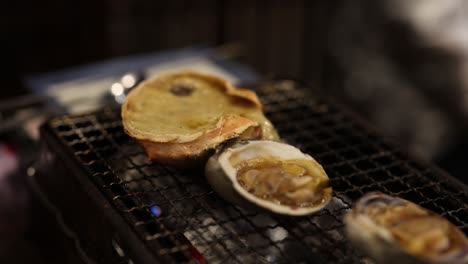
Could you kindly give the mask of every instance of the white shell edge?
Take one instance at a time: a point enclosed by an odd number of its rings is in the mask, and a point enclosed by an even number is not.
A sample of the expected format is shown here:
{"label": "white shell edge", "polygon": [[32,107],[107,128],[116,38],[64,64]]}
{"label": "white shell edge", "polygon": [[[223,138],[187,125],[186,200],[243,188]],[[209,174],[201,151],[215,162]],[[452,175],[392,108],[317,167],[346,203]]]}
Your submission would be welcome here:
{"label": "white shell edge", "polygon": [[[273,141],[263,140],[251,141],[242,146],[234,148],[230,148],[225,151],[219,156],[218,161],[221,167],[229,178],[235,190],[244,198],[258,206],[266,209],[275,213],[298,216],[303,215],[307,215],[318,211],[325,207],[331,199],[331,194],[328,200],[319,205],[314,207],[293,209],[288,206],[281,205],[258,198],[243,188],[238,182],[236,178],[237,171],[236,170],[229,161],[230,156],[235,153],[248,150],[249,148],[256,147],[256,155],[264,153],[270,156],[289,159],[304,159],[316,161],[309,155],[303,153],[298,149],[290,145]],[[253,154],[247,153],[245,158],[253,158]]]}

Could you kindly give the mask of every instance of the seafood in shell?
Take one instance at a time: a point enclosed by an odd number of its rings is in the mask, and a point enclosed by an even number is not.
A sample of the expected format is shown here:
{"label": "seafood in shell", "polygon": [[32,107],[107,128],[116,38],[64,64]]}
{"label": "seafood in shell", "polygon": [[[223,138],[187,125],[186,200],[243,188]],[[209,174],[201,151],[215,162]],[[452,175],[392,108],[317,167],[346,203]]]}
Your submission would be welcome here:
{"label": "seafood in shell", "polygon": [[397,263],[401,264],[412,263],[449,264],[468,263],[468,239],[459,229],[443,217],[404,199],[377,192],[367,194],[358,200],[352,210],[345,217],[346,231],[348,236],[355,246],[378,263]]}
{"label": "seafood in shell", "polygon": [[137,141],[144,149],[149,159],[178,168],[195,168],[204,166],[206,161],[216,147],[226,141],[235,138],[253,138],[278,140],[279,136],[270,121],[264,116],[261,103],[254,91],[233,87],[229,82],[215,76],[194,72],[184,71],[158,75],[141,83],[129,93],[121,111],[123,127],[126,133]]}
{"label": "seafood in shell", "polygon": [[295,215],[308,215],[321,209],[331,200],[332,189],[329,185],[329,179],[321,165],[310,156],[302,152],[298,149],[288,144],[266,140],[251,140],[240,142],[225,148],[217,153],[209,159],[206,168],[205,174],[212,187],[220,196],[233,203],[250,207],[258,207],[278,214]]}

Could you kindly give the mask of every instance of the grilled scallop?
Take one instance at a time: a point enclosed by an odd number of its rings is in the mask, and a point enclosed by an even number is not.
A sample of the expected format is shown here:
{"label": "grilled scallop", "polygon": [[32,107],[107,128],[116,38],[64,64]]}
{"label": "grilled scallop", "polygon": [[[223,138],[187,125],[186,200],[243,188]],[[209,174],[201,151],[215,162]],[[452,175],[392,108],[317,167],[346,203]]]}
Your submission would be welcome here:
{"label": "grilled scallop", "polygon": [[298,149],[288,144],[265,140],[253,140],[240,142],[226,148],[210,158],[206,166],[205,174],[210,184],[216,192],[227,200],[236,204],[251,207],[255,206],[278,214],[295,215],[306,215],[317,211],[324,207],[331,199],[332,190],[329,184],[329,179],[322,167],[309,155],[303,153]]}
{"label": "grilled scallop", "polygon": [[204,164],[211,150],[224,141],[234,138],[262,138],[276,140],[278,136],[271,123],[267,120],[262,111],[262,107],[255,93],[250,90],[233,88],[229,83],[213,76],[192,72],[182,72],[163,75],[145,81],[130,92],[122,108],[122,116],[125,132],[138,141],[144,148],[150,159],[178,167],[188,167]]}
{"label": "grilled scallop", "polygon": [[359,249],[378,263],[397,263],[401,264],[412,263],[449,264],[468,263],[468,241],[465,235],[451,223],[444,218],[413,203],[403,199],[386,195],[381,193],[369,193],[356,202],[354,209],[345,216],[346,230],[350,239]]}

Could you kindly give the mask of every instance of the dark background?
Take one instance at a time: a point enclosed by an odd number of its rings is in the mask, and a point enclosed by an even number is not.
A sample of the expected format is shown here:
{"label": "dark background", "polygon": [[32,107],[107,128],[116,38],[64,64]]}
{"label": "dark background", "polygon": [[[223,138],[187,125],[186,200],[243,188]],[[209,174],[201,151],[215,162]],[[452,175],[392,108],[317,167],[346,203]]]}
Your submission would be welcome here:
{"label": "dark background", "polygon": [[[411,26],[396,20],[383,1],[358,0],[356,4],[341,0],[327,1],[308,1],[302,0],[286,1],[257,1],[205,0],[196,1],[100,0],[64,1],[53,0],[37,1],[28,0],[5,2],[0,10],[0,21],[1,56],[5,71],[0,76],[3,87],[0,100],[26,92],[20,79],[26,75],[48,72],[122,56],[193,46],[226,47],[235,60],[250,66],[264,76],[287,76],[302,79],[344,101],[375,125],[385,135],[393,137],[412,153],[436,162],[453,174],[465,180],[466,141],[465,136],[467,115],[463,113],[466,103],[460,101],[460,85],[454,73],[458,70],[458,57],[442,48],[433,47],[423,39],[418,39],[417,32]],[[403,90],[401,82],[382,83],[374,79],[368,80],[364,77],[350,85],[372,89],[373,96],[363,101],[358,88],[349,92],[349,82],[354,80],[353,69],[372,61],[372,53],[366,54],[352,47],[362,47],[382,56],[387,62],[398,70],[396,75],[418,95],[423,106],[418,108],[419,103],[410,98],[404,101],[397,95],[390,104],[387,94],[398,95]],[[414,125],[428,112],[436,112],[438,119],[418,126]],[[363,67],[369,76],[381,75],[387,78],[388,72],[373,72],[372,66]],[[358,53],[362,56],[362,63],[345,64]],[[433,131],[442,131],[435,137]]]}
{"label": "dark background", "polygon": [[[10,83],[18,83],[18,79],[25,74],[53,71],[62,68],[84,64],[119,56],[198,45],[217,46],[227,43],[240,44],[239,60],[251,66],[263,74],[282,74],[306,78],[319,82],[321,66],[321,56],[325,43],[328,13],[333,1],[255,1],[217,1],[213,0],[189,1],[132,1],[128,0],[106,1],[31,1],[19,1],[3,4],[1,11],[1,36],[3,45],[2,58],[6,58],[9,73],[3,76]],[[13,89],[7,89],[9,93],[14,93]]]}

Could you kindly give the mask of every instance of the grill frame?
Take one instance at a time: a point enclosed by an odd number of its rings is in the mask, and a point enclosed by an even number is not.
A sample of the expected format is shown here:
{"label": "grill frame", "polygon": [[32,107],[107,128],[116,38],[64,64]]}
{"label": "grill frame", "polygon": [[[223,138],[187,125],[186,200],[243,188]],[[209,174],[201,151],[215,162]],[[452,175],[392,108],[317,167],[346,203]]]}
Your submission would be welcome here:
{"label": "grill frame", "polygon": [[[38,167],[39,171],[35,177],[41,192],[45,194],[61,213],[65,222],[79,237],[79,242],[93,263],[108,263],[109,260],[114,261],[125,258],[116,254],[115,248],[112,244],[114,240],[120,247],[125,249],[125,254],[136,263],[160,263],[162,259],[156,259],[151,253],[146,250],[144,243],[138,238],[115,208],[90,179],[85,177],[89,174],[84,167],[80,166],[63,144],[56,136],[49,123],[45,123],[41,128],[42,149]],[[57,186],[61,187],[66,193],[57,190]],[[89,216],[83,218],[84,214]]]}
{"label": "grill frame", "polygon": [[[214,225],[228,235],[211,241],[211,237],[200,239],[209,242],[205,247],[213,246],[213,251],[228,253],[221,256],[231,263],[257,261],[262,253],[270,249],[278,251],[286,259],[271,259],[276,263],[308,261],[313,260],[320,263],[358,263],[362,261],[361,256],[351,248],[343,233],[341,218],[346,210],[350,208],[352,198],[357,198],[366,190],[384,189],[388,191],[406,188],[410,192],[403,192],[403,198],[426,198],[430,203],[421,205],[436,211],[442,209],[438,203],[460,194],[465,205],[447,213],[453,221],[461,220],[451,215],[459,211],[468,212],[468,187],[435,166],[412,159],[386,139],[380,136],[362,120],[340,104],[298,82],[280,80],[259,85],[256,90],[265,106],[266,113],[285,139],[313,156],[323,164],[332,181],[335,197],[331,205],[313,216],[297,218],[255,213],[219,201],[222,205],[197,199],[205,197],[216,198],[216,194],[205,189],[200,196],[193,195],[190,185],[208,187],[201,172],[196,172],[197,176],[187,182],[187,174],[165,167],[146,162],[140,158],[142,151],[131,139],[129,149],[123,149],[127,153],[114,154],[130,162],[130,169],[135,169],[129,181],[104,187],[98,185],[113,180],[105,178],[111,173],[90,173],[90,169],[98,172],[111,163],[103,162],[107,145],[119,149],[120,139],[124,145],[126,136],[113,137],[122,132],[120,122],[116,117],[116,110],[108,109],[99,112],[77,116],[65,116],[52,119],[41,128],[41,134],[45,142],[48,155],[61,152],[66,155],[56,155],[56,162],[61,163],[72,172],[73,181],[60,177],[65,188],[81,189],[74,193],[73,204],[85,212],[91,207],[98,215],[100,226],[92,229],[106,231],[102,238],[86,237],[82,241],[90,239],[104,245],[95,252],[108,250],[110,241],[114,239],[135,263],[178,262],[184,259],[188,261],[199,253],[191,245],[201,248],[196,235],[203,236]],[[159,186],[151,180],[167,177],[173,180],[174,187],[192,196],[177,197],[178,193],[171,193],[170,188],[158,190],[162,200],[167,199],[171,207],[181,209],[179,202],[189,203],[192,198],[196,207],[200,207],[207,218],[215,222],[202,225],[203,221],[191,221],[202,217],[186,215],[176,210],[178,217],[189,217],[185,227],[195,229],[193,237],[186,232],[173,232],[174,228],[163,227],[165,235],[158,235],[147,241],[138,228],[155,222],[160,223],[158,218],[147,218],[150,208],[146,206],[140,218],[147,220],[137,227],[129,225],[135,220],[129,219],[122,206],[131,205],[133,200],[114,196],[126,192],[119,189],[119,184],[124,185],[139,181],[150,183],[149,187]],[[159,255],[154,253],[163,248],[160,243],[174,243],[181,246],[176,250],[177,260],[170,254]],[[273,241],[269,234],[281,228],[288,231],[290,242]],[[229,247],[231,239],[238,247],[242,242],[246,248],[237,251],[248,255],[253,258],[242,259]],[[451,193],[442,197],[428,198],[438,194],[437,190],[443,183],[445,188],[457,190],[457,194]],[[260,237],[251,240],[248,235],[232,232],[243,228]],[[123,163],[117,162],[108,167],[117,178],[117,167],[126,167]],[[83,225],[75,216],[69,219],[77,230],[83,229]],[[211,211],[210,205],[219,210],[221,205],[226,206],[226,212],[215,213]],[[413,186],[421,178],[427,178],[429,185]],[[313,137],[304,132],[294,133],[306,128],[317,128],[312,133]],[[154,170],[160,173],[152,178],[143,169]],[[376,180],[368,176],[374,173],[377,178],[386,175],[391,179]],[[412,172],[401,177],[396,175],[403,174],[401,164]],[[89,201],[80,205],[81,195],[89,196]],[[61,206],[66,215],[75,215],[70,213],[66,203]],[[363,142],[369,149],[359,148],[357,142]],[[206,257],[208,251],[201,250],[207,260],[222,260]],[[303,142],[311,138],[318,138],[318,142]],[[93,180],[96,175],[104,176],[97,182]],[[162,240],[154,243],[156,239],[168,237],[169,241]],[[343,125],[336,122],[341,114]],[[85,149],[95,154],[87,157]],[[465,222],[462,231],[467,232],[468,226]],[[248,245],[249,240],[260,245]],[[326,250],[326,246],[340,250]],[[375,164],[387,164],[381,168]],[[138,217],[133,208],[131,214]],[[85,158],[91,161],[85,165]],[[366,186],[363,191],[359,184]],[[406,180],[413,181],[409,186]],[[92,131],[101,131],[100,135]],[[394,159],[389,161],[384,158]]]}

